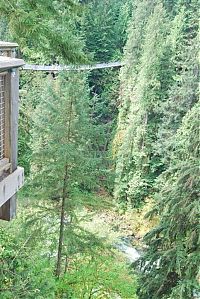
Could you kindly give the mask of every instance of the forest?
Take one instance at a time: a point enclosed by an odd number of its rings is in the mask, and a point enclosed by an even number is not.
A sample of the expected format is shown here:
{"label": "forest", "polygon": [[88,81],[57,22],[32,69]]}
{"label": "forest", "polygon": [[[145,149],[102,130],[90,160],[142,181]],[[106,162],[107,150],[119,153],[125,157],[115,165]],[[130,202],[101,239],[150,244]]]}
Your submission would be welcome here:
{"label": "forest", "polygon": [[199,136],[200,117],[199,87],[199,0],[12,0],[0,0],[0,41],[16,42],[19,46],[17,55],[30,65],[93,65],[100,63],[120,62],[121,66],[99,69],[52,72],[20,69],[18,161],[25,172],[25,184],[18,194],[17,218],[9,222],[0,221],[0,299],[200,299],[200,248],[199,197],[200,193]]}

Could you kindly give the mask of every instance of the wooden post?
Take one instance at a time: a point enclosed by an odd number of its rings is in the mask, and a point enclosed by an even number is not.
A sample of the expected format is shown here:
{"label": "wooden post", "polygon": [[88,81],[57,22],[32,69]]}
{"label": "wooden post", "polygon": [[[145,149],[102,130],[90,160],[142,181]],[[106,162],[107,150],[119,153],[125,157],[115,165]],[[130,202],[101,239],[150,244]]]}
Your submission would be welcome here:
{"label": "wooden post", "polygon": [[14,43],[7,42],[1,41],[0,42],[0,56],[5,56],[15,58],[16,56],[16,49],[18,46],[18,44]]}
{"label": "wooden post", "polygon": [[[13,173],[17,168],[17,163],[18,141],[18,124],[19,94],[19,88],[18,90],[19,82],[19,70],[16,68],[10,70],[10,83],[9,90],[10,90],[9,94],[10,102],[10,135],[10,155],[11,169],[11,173]],[[0,209],[0,219],[6,220],[9,221],[15,217],[16,215],[16,195],[15,195],[7,201]]]}

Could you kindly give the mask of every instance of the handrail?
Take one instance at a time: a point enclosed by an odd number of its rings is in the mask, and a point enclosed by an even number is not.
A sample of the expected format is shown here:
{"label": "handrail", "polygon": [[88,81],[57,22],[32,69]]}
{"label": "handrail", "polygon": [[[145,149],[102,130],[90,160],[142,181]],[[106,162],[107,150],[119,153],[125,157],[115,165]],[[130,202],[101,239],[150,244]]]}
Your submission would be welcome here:
{"label": "handrail", "polygon": [[24,70],[36,71],[55,72],[66,70],[67,71],[79,71],[99,69],[111,68],[124,66],[126,64],[122,62],[112,62],[110,63],[100,63],[92,65],[49,65],[51,66],[45,65],[40,65],[26,64],[21,68]]}

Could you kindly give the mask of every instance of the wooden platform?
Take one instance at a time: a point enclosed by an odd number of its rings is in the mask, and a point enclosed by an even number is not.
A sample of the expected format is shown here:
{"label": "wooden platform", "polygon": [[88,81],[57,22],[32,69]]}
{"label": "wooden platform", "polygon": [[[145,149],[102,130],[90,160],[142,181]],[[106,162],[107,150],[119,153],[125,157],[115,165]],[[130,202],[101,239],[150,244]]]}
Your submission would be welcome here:
{"label": "wooden platform", "polygon": [[24,65],[24,61],[20,59],[13,58],[2,56],[0,56],[0,72],[3,72],[7,70],[12,68],[16,68],[20,67]]}
{"label": "wooden platform", "polygon": [[0,182],[0,207],[9,199],[23,186],[24,182],[24,169],[20,167],[18,167],[14,172],[9,175]]}

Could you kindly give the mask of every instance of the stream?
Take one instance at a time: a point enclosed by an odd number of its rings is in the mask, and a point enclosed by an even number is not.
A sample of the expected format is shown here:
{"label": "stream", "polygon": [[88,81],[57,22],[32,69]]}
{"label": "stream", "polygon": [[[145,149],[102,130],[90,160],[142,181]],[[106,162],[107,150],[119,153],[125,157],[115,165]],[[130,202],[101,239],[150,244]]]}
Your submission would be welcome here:
{"label": "stream", "polygon": [[131,241],[129,237],[122,237],[112,246],[115,248],[124,254],[124,255],[127,259],[130,264],[136,261],[141,257],[141,253],[136,249],[135,249],[131,243]]}
{"label": "stream", "polygon": [[[141,257],[142,253],[142,252],[134,248],[129,237],[122,237],[112,246],[115,248],[124,254],[124,255],[127,259],[127,261],[131,264],[135,262]],[[193,295],[193,299],[200,299],[200,294],[198,291],[194,291]],[[117,296],[116,299],[121,299],[121,297]]]}

